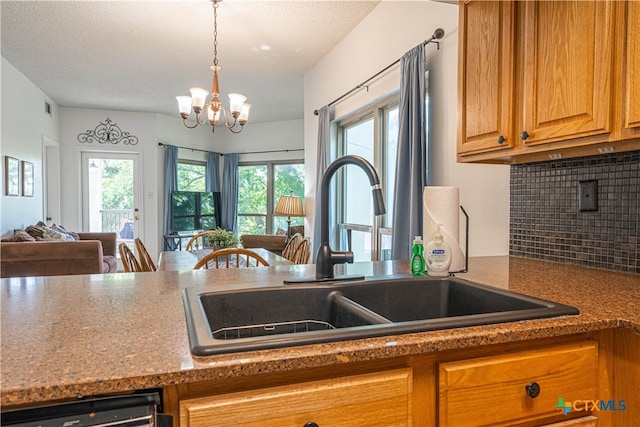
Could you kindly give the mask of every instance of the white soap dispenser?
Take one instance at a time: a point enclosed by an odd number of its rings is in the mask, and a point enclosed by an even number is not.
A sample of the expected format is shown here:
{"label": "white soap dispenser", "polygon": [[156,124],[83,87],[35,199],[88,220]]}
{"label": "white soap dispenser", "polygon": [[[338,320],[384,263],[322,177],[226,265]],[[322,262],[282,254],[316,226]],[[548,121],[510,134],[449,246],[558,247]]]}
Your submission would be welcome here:
{"label": "white soap dispenser", "polygon": [[425,262],[428,276],[448,276],[449,272],[449,267],[451,263],[451,247],[443,240],[443,236],[441,233],[441,225],[438,224],[437,229],[433,236],[432,240],[425,246]]}

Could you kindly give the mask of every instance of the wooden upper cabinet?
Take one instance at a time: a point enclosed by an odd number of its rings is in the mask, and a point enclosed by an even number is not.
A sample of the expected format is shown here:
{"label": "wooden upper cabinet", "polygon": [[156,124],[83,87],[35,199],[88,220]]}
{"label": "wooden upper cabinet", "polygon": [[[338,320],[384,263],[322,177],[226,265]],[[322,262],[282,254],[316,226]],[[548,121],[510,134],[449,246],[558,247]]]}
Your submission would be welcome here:
{"label": "wooden upper cabinet", "polygon": [[613,55],[615,50],[614,39],[614,3],[606,1],[589,2],[579,1],[550,1],[526,2],[524,25],[522,117],[520,131],[529,134],[521,136],[525,145],[530,145],[564,140],[574,138],[608,133],[612,132],[613,112]]}
{"label": "wooden upper cabinet", "polygon": [[588,0],[501,2],[490,1],[465,1],[459,7],[458,96],[458,160],[463,162],[504,163],[508,164],[636,150],[640,149],[640,11],[639,1]]}
{"label": "wooden upper cabinet", "polygon": [[624,114],[623,133],[623,137],[636,137],[640,136],[640,2],[630,1],[625,4],[626,10],[625,44],[623,68],[624,96],[624,104],[623,108]]}
{"label": "wooden upper cabinet", "polygon": [[490,151],[512,147],[513,100],[514,54],[513,50],[514,28],[514,7],[512,2],[478,1],[461,2],[459,33],[458,110],[459,114],[458,135],[458,153],[468,153]]}

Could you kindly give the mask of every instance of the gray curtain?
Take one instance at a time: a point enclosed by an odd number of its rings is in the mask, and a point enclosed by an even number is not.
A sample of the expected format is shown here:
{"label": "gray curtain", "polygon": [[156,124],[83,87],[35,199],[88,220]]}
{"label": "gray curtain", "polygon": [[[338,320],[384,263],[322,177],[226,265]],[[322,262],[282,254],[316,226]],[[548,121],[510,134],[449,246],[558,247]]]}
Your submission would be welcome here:
{"label": "gray curtain", "polygon": [[219,192],[220,188],[219,162],[220,160],[221,154],[216,152],[207,152],[207,160],[205,182],[205,187],[206,191]]}
{"label": "gray curtain", "polygon": [[229,230],[235,233],[237,232],[238,184],[238,163],[239,153],[224,154],[223,181],[222,180],[221,199],[222,209],[221,222],[222,228]]}
{"label": "gray curtain", "polygon": [[413,237],[422,234],[423,210],[422,198],[423,188],[427,184],[428,162],[427,156],[425,114],[425,47],[422,43],[402,56],[401,62],[401,75],[399,99],[399,127],[394,205],[393,213],[392,250],[391,259],[409,259]]}
{"label": "gray curtain", "polygon": [[220,158],[222,154],[215,152],[207,152],[207,162],[205,174],[205,190],[208,191],[213,192],[214,204],[214,212],[216,227],[222,227],[221,214],[220,179]]}
{"label": "gray curtain", "polygon": [[320,185],[324,172],[328,166],[330,143],[330,110],[329,106],[325,106],[319,109],[318,128],[317,155],[316,178],[316,186],[314,222],[314,231],[312,243],[314,249],[312,255],[313,262],[315,262],[317,253],[317,249],[320,245],[320,218],[321,208],[328,209],[320,206]]}
{"label": "gray curtain", "polygon": [[177,146],[167,145],[165,147],[165,160],[164,191],[164,234],[169,234],[173,233],[173,219],[171,210],[172,204],[172,193],[178,189],[177,175],[178,163],[178,150]]}

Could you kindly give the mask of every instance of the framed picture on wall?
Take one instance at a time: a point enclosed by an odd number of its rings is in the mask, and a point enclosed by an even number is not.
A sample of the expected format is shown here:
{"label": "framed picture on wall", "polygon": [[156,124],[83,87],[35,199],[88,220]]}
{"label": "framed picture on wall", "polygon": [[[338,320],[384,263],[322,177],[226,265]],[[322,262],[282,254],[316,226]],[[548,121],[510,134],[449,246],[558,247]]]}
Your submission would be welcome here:
{"label": "framed picture on wall", "polygon": [[20,164],[19,160],[9,156],[5,156],[4,171],[5,195],[12,196],[20,196]]}
{"label": "framed picture on wall", "polygon": [[34,164],[26,161],[22,161],[22,196],[33,197],[34,195]]}

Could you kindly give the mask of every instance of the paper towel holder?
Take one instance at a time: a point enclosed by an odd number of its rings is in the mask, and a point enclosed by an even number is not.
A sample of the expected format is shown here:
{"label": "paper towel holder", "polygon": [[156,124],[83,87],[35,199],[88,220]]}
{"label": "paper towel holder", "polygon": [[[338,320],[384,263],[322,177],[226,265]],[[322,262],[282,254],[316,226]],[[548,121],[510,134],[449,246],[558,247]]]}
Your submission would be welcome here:
{"label": "paper towel holder", "polygon": [[469,216],[461,204],[460,209],[465,217],[465,256],[463,269],[453,272],[449,272],[449,275],[453,276],[456,273],[468,273],[468,260],[469,254],[468,256],[469,248]]}

